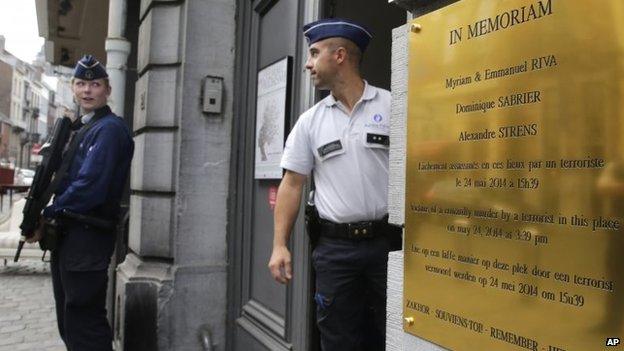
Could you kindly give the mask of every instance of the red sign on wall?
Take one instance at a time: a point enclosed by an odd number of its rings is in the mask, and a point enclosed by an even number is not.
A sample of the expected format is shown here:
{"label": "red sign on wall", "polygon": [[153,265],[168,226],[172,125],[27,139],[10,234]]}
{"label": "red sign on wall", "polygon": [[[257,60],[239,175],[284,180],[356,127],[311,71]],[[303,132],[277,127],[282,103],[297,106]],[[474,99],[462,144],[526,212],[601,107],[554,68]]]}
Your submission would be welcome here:
{"label": "red sign on wall", "polygon": [[268,200],[271,210],[274,210],[276,202],[278,186],[274,185],[273,185],[269,187],[268,196]]}

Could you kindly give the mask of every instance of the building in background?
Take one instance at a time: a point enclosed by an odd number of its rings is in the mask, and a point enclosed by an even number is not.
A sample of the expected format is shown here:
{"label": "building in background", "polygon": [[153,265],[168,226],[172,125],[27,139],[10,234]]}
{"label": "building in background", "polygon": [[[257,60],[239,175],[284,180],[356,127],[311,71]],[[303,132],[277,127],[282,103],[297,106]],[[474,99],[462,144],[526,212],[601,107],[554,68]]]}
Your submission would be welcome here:
{"label": "building in background", "polygon": [[[12,127],[11,118],[12,95],[13,81],[13,66],[3,60],[0,60],[0,164],[2,163],[7,164],[9,159],[9,152]],[[0,36],[0,55],[5,57],[4,50],[5,41],[4,37]]]}
{"label": "building in background", "polygon": [[49,72],[51,67],[44,59],[42,52],[32,64],[24,62],[5,50],[4,44],[5,38],[0,35],[0,164],[33,169],[42,158],[36,153],[42,141],[48,136],[51,127],[58,116],[55,101],[55,88],[44,81],[44,73]]}
{"label": "building in background", "polygon": [[[65,67],[58,67],[54,70],[57,72],[57,81],[55,93],[55,105],[56,109],[54,118],[61,118],[64,116],[73,116],[76,111],[76,106],[73,100],[73,94],[71,90],[71,80],[72,70]],[[48,125],[49,128],[53,127],[53,123]]]}

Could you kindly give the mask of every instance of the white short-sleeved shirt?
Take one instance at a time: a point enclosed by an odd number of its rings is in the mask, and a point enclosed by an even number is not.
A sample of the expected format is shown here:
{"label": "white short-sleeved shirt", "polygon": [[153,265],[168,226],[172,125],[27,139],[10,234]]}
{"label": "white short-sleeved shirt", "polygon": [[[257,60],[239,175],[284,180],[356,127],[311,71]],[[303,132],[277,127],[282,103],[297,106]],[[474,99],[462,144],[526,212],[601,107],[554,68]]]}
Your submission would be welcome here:
{"label": "white short-sleeved shirt", "polygon": [[341,223],[380,219],[387,213],[390,113],[391,99],[389,91],[374,87],[365,82],[364,92],[349,116],[345,107],[330,94],[330,95],[302,114],[287,139],[281,162],[282,168],[308,176],[313,169],[316,190],[315,201],[320,217],[334,222]]}

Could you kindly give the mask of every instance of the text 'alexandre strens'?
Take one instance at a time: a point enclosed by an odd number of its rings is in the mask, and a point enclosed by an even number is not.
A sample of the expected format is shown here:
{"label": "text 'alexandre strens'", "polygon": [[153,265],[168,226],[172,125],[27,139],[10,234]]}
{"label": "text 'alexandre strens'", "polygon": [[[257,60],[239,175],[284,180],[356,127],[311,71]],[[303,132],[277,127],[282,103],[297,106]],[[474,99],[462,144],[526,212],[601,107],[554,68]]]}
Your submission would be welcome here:
{"label": "text 'alexandre strens'", "polygon": [[[496,15],[495,17],[485,18],[467,26],[467,39],[478,37],[500,30],[504,29],[549,15],[553,14],[552,0],[540,0],[535,3],[515,9],[510,10]],[[464,37],[464,27],[460,27],[449,32],[449,45],[453,45],[461,41]]]}

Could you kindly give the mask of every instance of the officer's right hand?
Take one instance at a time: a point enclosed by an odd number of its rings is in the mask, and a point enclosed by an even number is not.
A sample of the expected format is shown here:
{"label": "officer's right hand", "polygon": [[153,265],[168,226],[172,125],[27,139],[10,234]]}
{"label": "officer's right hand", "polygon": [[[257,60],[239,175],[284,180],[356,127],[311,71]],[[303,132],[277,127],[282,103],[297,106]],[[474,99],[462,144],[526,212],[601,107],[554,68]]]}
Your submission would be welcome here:
{"label": "officer's right hand", "polygon": [[44,225],[45,219],[41,216],[37,225],[31,237],[24,240],[28,243],[35,243],[39,241],[43,238]]}
{"label": "officer's right hand", "polygon": [[271,274],[276,281],[283,284],[287,284],[292,278],[291,254],[286,246],[278,246],[273,248],[273,250],[268,266],[270,270]]}

